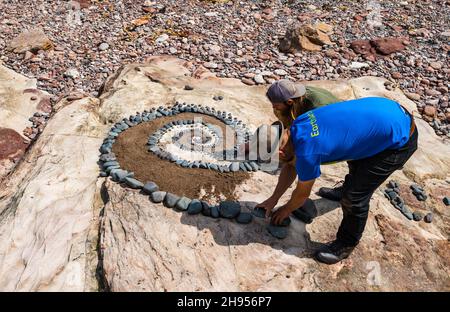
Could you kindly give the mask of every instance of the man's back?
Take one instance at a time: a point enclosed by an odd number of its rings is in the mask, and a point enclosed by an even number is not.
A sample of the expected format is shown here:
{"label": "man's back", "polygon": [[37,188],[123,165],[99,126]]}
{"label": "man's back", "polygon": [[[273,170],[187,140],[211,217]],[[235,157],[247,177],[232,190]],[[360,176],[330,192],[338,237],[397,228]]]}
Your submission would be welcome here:
{"label": "man's back", "polygon": [[386,149],[393,149],[401,147],[409,140],[410,118],[404,111],[399,104],[388,99],[372,97],[336,103],[310,111],[298,117],[294,122],[291,128],[291,133],[297,159],[297,165],[304,168],[297,168],[304,173],[303,179],[311,179],[320,175],[320,163],[324,163],[336,161],[361,159],[372,156]]}

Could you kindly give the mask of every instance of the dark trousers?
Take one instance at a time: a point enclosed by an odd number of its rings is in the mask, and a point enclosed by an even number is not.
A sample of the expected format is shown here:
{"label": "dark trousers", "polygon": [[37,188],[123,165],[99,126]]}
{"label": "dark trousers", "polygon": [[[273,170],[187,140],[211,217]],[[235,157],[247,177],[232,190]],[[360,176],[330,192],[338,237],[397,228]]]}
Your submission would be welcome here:
{"label": "dark trousers", "polygon": [[349,168],[349,174],[346,175],[343,190],[343,197],[341,201],[341,205],[343,210],[343,219],[337,234],[337,239],[349,246],[356,246],[361,238],[367,221],[369,209],[369,202],[375,190],[395,171],[402,168],[407,161],[417,149],[417,145],[418,133],[416,128],[407,143],[399,149],[393,150],[386,150],[368,158],[348,162]]}

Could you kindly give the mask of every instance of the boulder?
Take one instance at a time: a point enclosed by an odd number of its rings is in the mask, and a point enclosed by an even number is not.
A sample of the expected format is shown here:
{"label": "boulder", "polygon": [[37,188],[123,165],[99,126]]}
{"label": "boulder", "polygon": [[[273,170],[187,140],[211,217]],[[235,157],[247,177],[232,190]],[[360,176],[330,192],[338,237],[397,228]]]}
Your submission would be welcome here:
{"label": "boulder", "polygon": [[291,28],[287,29],[285,36],[280,40],[279,49],[281,52],[288,53],[294,53],[299,50],[320,51],[323,45],[328,45],[332,43],[328,35],[332,33],[332,26],[322,23],[314,25],[295,25]]}
{"label": "boulder", "polygon": [[13,39],[9,44],[7,48],[9,51],[13,51],[15,53],[24,53],[30,51],[36,54],[40,50],[47,50],[53,48],[53,43],[40,28],[30,30],[26,30]]}

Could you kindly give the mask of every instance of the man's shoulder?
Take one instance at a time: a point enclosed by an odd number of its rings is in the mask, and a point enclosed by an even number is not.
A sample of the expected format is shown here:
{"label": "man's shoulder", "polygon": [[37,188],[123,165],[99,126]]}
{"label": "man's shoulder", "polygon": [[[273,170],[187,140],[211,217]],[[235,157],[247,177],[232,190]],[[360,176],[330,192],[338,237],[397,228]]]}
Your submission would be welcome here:
{"label": "man's shoulder", "polygon": [[326,105],[327,104],[338,102],[341,100],[338,98],[333,94],[329,91],[320,87],[306,86],[306,96],[315,102],[318,102],[318,104]]}

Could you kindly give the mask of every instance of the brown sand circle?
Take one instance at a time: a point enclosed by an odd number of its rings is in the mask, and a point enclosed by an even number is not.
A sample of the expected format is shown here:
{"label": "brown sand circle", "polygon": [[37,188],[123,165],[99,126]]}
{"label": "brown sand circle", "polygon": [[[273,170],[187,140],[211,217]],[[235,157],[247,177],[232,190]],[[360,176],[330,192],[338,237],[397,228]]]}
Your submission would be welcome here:
{"label": "brown sand circle", "polygon": [[179,196],[185,196],[192,199],[197,198],[201,195],[200,190],[204,189],[207,194],[203,199],[208,200],[215,197],[216,201],[221,193],[229,200],[235,200],[234,193],[235,188],[250,177],[249,173],[238,171],[240,172],[221,173],[213,170],[205,169],[184,168],[168,161],[160,159],[153,153],[148,151],[147,141],[150,135],[166,124],[175,120],[194,119],[194,117],[201,117],[205,122],[220,126],[224,132],[225,124],[213,117],[202,114],[190,113],[180,113],[175,116],[171,116],[158,118],[152,121],[139,124],[124,131],[119,135],[112,149],[122,169],[134,172],[136,178],[143,183],[150,181],[154,182],[159,186],[160,190],[173,193]]}

